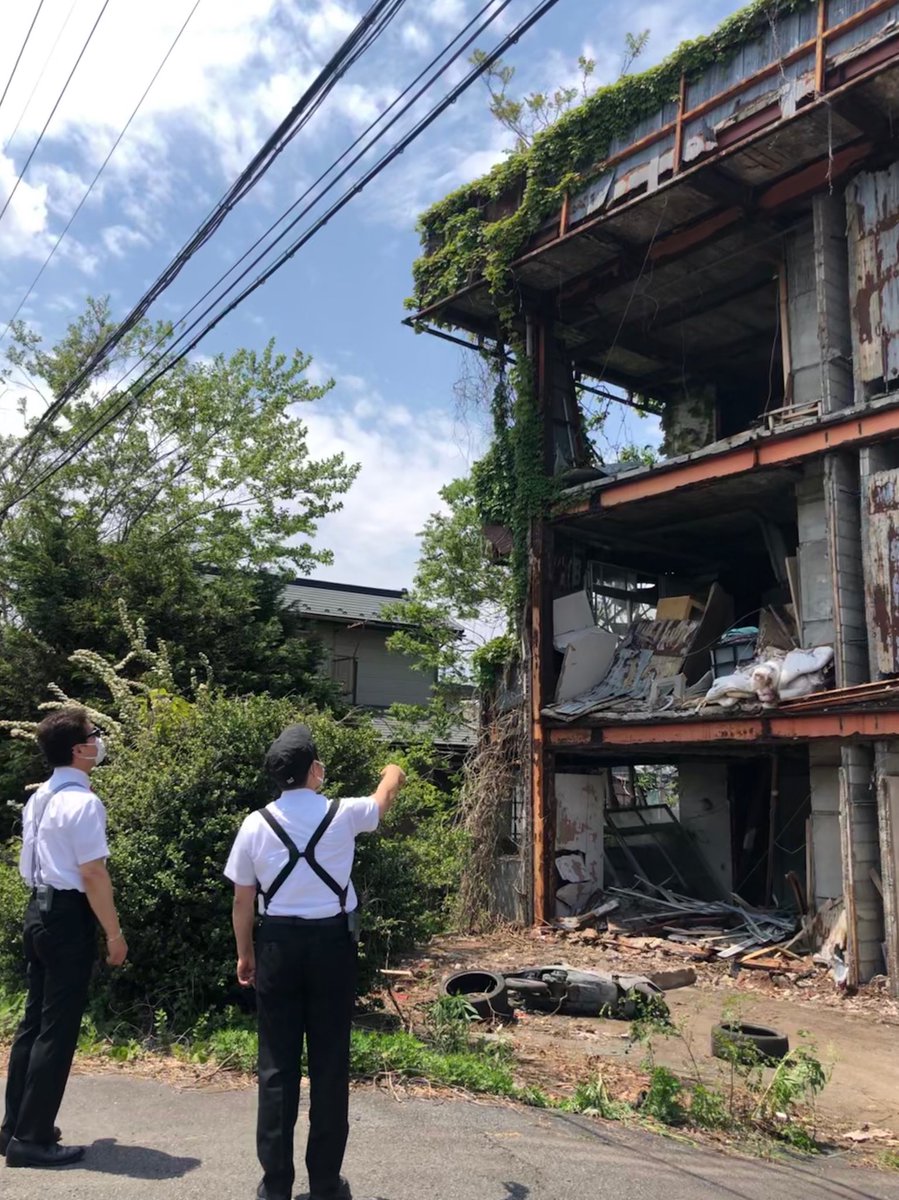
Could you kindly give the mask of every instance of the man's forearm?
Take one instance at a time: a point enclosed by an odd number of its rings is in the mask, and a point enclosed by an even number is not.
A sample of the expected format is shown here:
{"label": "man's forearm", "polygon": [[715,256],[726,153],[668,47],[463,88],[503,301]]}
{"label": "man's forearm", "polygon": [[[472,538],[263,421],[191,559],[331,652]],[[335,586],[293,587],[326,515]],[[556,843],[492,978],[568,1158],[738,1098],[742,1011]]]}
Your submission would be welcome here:
{"label": "man's forearm", "polygon": [[83,876],[85,891],[92,910],[103,928],[108,940],[115,937],[121,932],[115,904],[111,880],[106,870]]}
{"label": "man's forearm", "polygon": [[255,914],[252,904],[248,904],[244,901],[235,899],[232,909],[232,921],[239,958],[248,958],[253,951],[253,932],[255,920]]}

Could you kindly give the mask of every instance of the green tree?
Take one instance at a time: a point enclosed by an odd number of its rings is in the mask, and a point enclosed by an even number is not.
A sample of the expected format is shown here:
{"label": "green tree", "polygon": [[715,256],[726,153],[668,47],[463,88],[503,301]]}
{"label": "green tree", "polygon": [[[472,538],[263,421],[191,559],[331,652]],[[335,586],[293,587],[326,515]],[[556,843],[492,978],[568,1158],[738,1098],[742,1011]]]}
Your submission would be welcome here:
{"label": "green tree", "polygon": [[[262,352],[243,350],[208,361],[183,361],[32,493],[27,490],[123,394],[120,387],[89,386],[67,403],[55,422],[45,426],[33,415],[23,437],[0,440],[0,637],[19,665],[0,668],[0,693],[9,714],[23,716],[50,679],[75,688],[80,676],[67,657],[80,646],[119,656],[127,649],[118,617],[118,599],[145,620],[149,634],[176,645],[175,675],[183,685],[203,655],[211,661],[218,681],[230,690],[300,695],[321,704],[334,697],[316,673],[320,650],[299,616],[281,603],[284,579],[331,560],[328,552],[312,545],[318,520],[338,508],[358,469],[338,455],[316,460],[310,451],[301,408],[324,398],[332,384],[314,385],[305,377],[310,360],[299,352],[279,354],[271,342]],[[43,381],[56,396],[113,325],[108,302],[94,299],[57,344],[46,348],[39,336],[18,323],[8,356],[11,366]],[[123,377],[159,344],[164,349],[173,336],[169,327],[142,323],[124,340],[106,371],[109,379]]]}
{"label": "green tree", "polygon": [[[512,96],[509,91],[517,69],[500,60],[491,65],[482,75],[490,97],[489,109],[494,118],[505,128],[515,135],[514,151],[526,150],[531,146],[536,136],[556,123],[570,108],[588,98],[591,91],[590,85],[597,65],[594,59],[581,55],[577,61],[579,77],[576,83],[545,92],[535,91],[525,94],[519,99]],[[649,41],[650,30],[646,29],[637,34],[625,33],[625,44],[620,67],[620,76],[626,75],[635,61],[644,51]],[[477,50],[471,56],[472,65],[480,65],[487,58],[485,51]]]}
{"label": "green tree", "polygon": [[448,483],[439,493],[447,509],[430,515],[421,533],[420,552],[414,584],[408,599],[391,606],[391,614],[409,624],[391,636],[389,646],[410,656],[424,669],[437,670],[444,688],[472,679],[471,657],[505,627],[510,582],[508,567],[494,558],[483,532],[484,519],[476,498],[474,476]]}

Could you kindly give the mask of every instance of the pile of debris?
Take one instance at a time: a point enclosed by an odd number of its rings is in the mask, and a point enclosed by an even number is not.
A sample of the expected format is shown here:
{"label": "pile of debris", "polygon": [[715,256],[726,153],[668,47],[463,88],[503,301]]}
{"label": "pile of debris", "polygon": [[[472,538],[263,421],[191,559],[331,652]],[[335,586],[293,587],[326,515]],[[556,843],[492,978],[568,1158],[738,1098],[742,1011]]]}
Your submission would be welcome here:
{"label": "pile of debris", "polygon": [[804,956],[796,950],[806,934],[796,913],[751,907],[734,896],[734,902],[697,900],[648,883],[651,892],[610,886],[600,902],[588,911],[576,916],[559,918],[554,924],[556,928],[569,932],[587,929],[604,929],[619,940],[624,938],[636,950],[660,949],[667,943],[684,957],[701,961],[732,960],[745,967],[769,970],[797,969]]}

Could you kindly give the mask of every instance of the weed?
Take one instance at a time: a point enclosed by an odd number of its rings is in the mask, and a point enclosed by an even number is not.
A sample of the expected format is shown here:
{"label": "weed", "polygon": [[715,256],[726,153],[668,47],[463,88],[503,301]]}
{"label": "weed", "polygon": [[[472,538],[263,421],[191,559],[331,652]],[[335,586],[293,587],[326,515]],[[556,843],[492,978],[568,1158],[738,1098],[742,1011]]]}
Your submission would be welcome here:
{"label": "weed", "polygon": [[663,1066],[655,1065],[650,1072],[649,1086],[640,1107],[643,1114],[656,1120],[665,1125],[674,1126],[684,1124],[687,1114],[681,1099],[684,1089],[682,1083],[672,1071]]}
{"label": "weed", "polygon": [[575,1112],[586,1115],[597,1116],[611,1120],[619,1120],[631,1113],[630,1106],[622,1102],[613,1100],[601,1075],[598,1074],[592,1078],[578,1084],[571,1099],[560,1102],[557,1106],[562,1110]]}
{"label": "weed", "polygon": [[892,1151],[884,1151],[879,1158],[880,1165],[886,1169],[895,1171],[899,1171],[899,1153]]}
{"label": "weed", "polygon": [[704,1129],[724,1129],[730,1124],[731,1119],[724,1096],[718,1091],[707,1087],[701,1083],[696,1083],[692,1089],[690,1095],[689,1118],[692,1124]]}
{"label": "weed", "polygon": [[436,1049],[444,1053],[465,1053],[471,1049],[471,1022],[478,1020],[478,1015],[468,1000],[462,995],[456,996],[442,996],[427,1007],[427,1028],[429,1040]]}

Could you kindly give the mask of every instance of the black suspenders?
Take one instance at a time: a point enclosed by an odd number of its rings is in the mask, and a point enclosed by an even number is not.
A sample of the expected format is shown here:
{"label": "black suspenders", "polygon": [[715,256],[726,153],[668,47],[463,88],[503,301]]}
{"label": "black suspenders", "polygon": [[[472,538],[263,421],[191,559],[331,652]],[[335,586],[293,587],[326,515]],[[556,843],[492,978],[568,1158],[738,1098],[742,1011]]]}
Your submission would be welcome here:
{"label": "black suspenders", "polygon": [[288,851],[288,860],[267,890],[259,889],[260,910],[264,915],[274,896],[290,875],[300,860],[304,860],[317,877],[338,897],[342,914],[346,912],[346,905],[349,889],[349,882],[343,887],[316,861],[315,852],[317,845],[331,824],[338,811],[340,801],[335,799],[330,802],[324,817],[310,838],[304,850],[300,851],[267,807],[260,809],[260,814]]}

